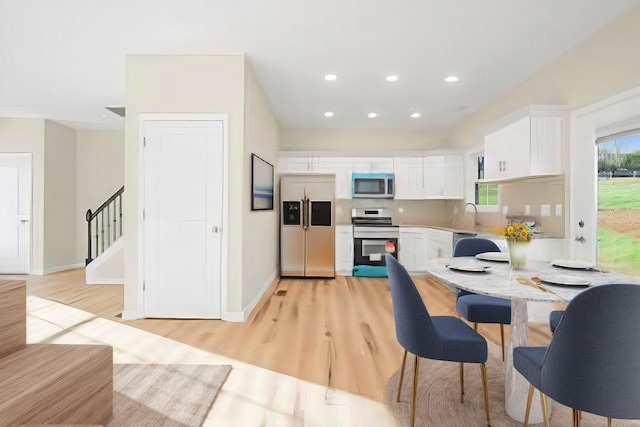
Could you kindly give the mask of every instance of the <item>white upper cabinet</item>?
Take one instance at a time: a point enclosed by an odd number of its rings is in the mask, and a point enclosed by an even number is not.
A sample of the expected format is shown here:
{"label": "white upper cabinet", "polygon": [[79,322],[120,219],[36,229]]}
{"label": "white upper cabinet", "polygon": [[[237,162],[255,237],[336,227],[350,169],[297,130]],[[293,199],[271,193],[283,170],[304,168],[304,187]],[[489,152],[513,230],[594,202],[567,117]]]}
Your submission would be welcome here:
{"label": "white upper cabinet", "polygon": [[561,173],[562,169],[561,158],[562,125],[563,119],[558,117],[531,117],[531,136],[530,159],[530,175],[550,173]]}
{"label": "white upper cabinet", "polygon": [[446,199],[463,198],[464,194],[464,172],[462,155],[435,155],[420,157],[396,157],[394,167],[396,183],[395,199]]}
{"label": "white upper cabinet", "polygon": [[459,155],[446,155],[444,158],[444,175],[443,196],[446,198],[464,198],[464,163],[463,156]]}
{"label": "white upper cabinet", "polygon": [[316,168],[316,163],[314,157],[310,155],[297,154],[295,155],[281,155],[278,157],[277,170],[281,172],[289,172],[293,173],[302,172],[313,172]]}
{"label": "white upper cabinet", "polygon": [[563,116],[563,111],[559,109],[546,109],[538,110],[532,107],[527,110],[527,115],[506,125],[484,137],[484,173],[485,180],[491,180],[510,179],[543,174],[556,174],[562,172],[561,155]]}
{"label": "white upper cabinet", "polygon": [[334,173],[336,177],[336,199],[348,199],[352,197],[351,180],[351,173],[395,173],[395,198],[419,200],[430,199],[442,199],[463,198],[463,156],[455,154],[439,155],[408,155],[395,157],[321,156],[296,152],[281,152],[278,158],[277,173]]}
{"label": "white upper cabinet", "polygon": [[485,165],[485,179],[505,179],[529,175],[530,167],[530,119],[527,117],[509,125],[504,128],[485,137],[484,157]]}
{"label": "white upper cabinet", "polygon": [[354,158],[350,157],[319,157],[315,160],[318,167],[318,172],[325,173],[335,173],[336,178],[335,180],[336,198],[341,199],[348,199],[352,197],[351,186],[351,172],[353,169]]}
{"label": "white upper cabinet", "polygon": [[423,159],[420,157],[398,157],[394,159],[395,189],[395,199],[424,199],[424,174]]}

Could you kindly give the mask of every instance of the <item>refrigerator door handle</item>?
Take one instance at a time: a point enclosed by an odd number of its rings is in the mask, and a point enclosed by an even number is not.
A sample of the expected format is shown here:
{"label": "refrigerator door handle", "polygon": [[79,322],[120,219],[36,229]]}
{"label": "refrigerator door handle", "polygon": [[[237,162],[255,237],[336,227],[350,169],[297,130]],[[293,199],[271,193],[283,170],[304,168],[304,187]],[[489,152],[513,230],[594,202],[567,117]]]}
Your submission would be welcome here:
{"label": "refrigerator door handle", "polygon": [[301,200],[302,204],[302,226],[303,230],[307,230],[309,222],[308,221],[308,199],[305,197]]}

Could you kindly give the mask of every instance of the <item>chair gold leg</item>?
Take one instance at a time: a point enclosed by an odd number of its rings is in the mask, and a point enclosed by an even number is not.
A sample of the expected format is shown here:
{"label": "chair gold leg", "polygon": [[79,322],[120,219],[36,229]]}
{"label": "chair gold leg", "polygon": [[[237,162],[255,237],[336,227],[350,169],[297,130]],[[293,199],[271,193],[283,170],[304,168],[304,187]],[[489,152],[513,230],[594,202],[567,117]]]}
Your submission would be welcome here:
{"label": "chair gold leg", "polygon": [[461,389],[460,400],[461,403],[464,403],[464,363],[460,362],[460,385]]}
{"label": "chair gold leg", "polygon": [[528,421],[530,413],[531,406],[534,389],[534,387],[531,383],[529,387],[528,394],[526,408],[524,423],[524,427],[528,427]]}
{"label": "chair gold leg", "polygon": [[502,348],[502,360],[504,363],[505,359],[505,354],[504,335],[504,325],[500,323],[501,344]]}
{"label": "chair gold leg", "polygon": [[573,427],[577,427],[577,411],[574,409],[572,409],[572,425]]}
{"label": "chair gold leg", "polygon": [[549,423],[547,405],[546,396],[544,393],[540,392],[541,403],[544,421],[544,425],[545,427],[549,427]]}
{"label": "chair gold leg", "polygon": [[483,362],[481,365],[481,370],[483,385],[484,396],[485,410],[487,422],[487,425],[490,427],[491,425],[489,410],[489,405],[488,386],[486,366]]}
{"label": "chair gold leg", "polygon": [[612,419],[613,418],[609,417],[607,418],[608,426],[608,427],[612,427]]}
{"label": "chair gold leg", "polygon": [[573,410],[573,426],[576,427],[580,427],[581,425],[582,413],[580,410],[574,409]]}
{"label": "chair gold leg", "polygon": [[403,381],[403,377],[406,363],[407,355],[407,351],[405,348],[402,364],[399,382],[397,394],[396,399],[397,402],[400,402],[400,397]]}
{"label": "chair gold leg", "polygon": [[411,427],[414,427],[415,423],[415,415],[416,395],[418,382],[419,366],[419,358],[417,355],[415,357],[413,383],[412,396],[411,423]]}
{"label": "chair gold leg", "polygon": [[478,327],[478,323],[474,323],[474,331],[476,331],[477,333]]}

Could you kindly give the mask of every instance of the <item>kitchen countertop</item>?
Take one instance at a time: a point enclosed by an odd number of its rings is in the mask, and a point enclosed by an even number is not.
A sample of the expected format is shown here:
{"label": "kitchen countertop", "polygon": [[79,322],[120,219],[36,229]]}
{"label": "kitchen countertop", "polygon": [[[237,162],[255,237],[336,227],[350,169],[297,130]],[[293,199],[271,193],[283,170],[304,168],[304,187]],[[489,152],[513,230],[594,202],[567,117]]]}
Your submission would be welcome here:
{"label": "kitchen countertop", "polygon": [[[494,230],[501,228],[502,227],[486,227],[482,226],[478,228],[474,229],[460,229],[456,228],[439,226],[431,225],[423,225],[404,224],[399,227],[414,228],[430,228],[438,230],[446,231],[454,233],[469,233],[476,234],[477,237],[482,237],[492,239],[499,238],[503,238],[500,234]],[[534,239],[562,239],[562,237],[555,237],[545,236],[544,233],[534,233]]]}

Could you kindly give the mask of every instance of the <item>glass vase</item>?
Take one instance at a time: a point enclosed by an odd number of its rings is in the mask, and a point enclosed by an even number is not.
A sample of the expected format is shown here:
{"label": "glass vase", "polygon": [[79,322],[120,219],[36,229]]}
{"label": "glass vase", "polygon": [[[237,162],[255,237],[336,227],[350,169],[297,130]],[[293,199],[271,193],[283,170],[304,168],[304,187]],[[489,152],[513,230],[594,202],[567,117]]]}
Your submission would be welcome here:
{"label": "glass vase", "polygon": [[525,267],[526,263],[527,249],[530,242],[522,241],[517,241],[513,239],[507,239],[508,248],[509,254],[509,259],[510,265],[513,270],[521,270]]}

